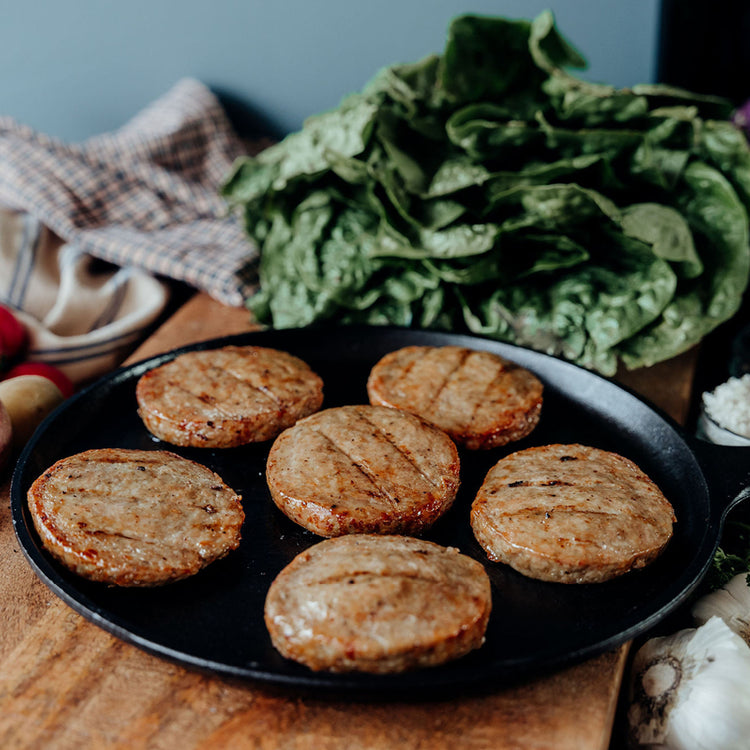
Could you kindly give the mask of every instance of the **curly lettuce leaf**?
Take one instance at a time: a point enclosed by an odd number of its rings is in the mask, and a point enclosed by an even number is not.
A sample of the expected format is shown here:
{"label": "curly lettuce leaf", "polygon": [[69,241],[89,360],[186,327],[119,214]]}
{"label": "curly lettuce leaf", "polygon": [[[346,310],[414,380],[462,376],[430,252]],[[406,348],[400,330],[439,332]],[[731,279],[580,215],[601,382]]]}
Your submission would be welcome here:
{"label": "curly lettuce leaf", "polygon": [[683,282],[679,287],[672,302],[667,306],[658,320],[618,347],[618,354],[628,367],[647,366],[680,353],[737,312],[750,275],[750,264],[747,210],[730,183],[719,171],[703,162],[695,161],[686,168],[679,202],[680,208],[693,230],[697,248],[705,269],[701,275]]}
{"label": "curly lettuce leaf", "polygon": [[261,247],[260,290],[246,302],[260,322],[282,327],[305,325],[324,319],[469,330],[540,349],[611,375],[620,361],[630,368],[651,364],[687,349],[737,311],[749,278],[750,150],[742,133],[727,120],[732,111],[725,101],[661,85],[642,85],[626,90],[578,79],[570,70],[585,67],[585,59],[558,31],[548,11],[531,21],[464,15],[451,22],[443,54],[381,69],[361,91],[346,97],[336,109],[309,118],[301,130],[261,153],[238,161],[222,189],[229,206],[243,215],[247,231]]}

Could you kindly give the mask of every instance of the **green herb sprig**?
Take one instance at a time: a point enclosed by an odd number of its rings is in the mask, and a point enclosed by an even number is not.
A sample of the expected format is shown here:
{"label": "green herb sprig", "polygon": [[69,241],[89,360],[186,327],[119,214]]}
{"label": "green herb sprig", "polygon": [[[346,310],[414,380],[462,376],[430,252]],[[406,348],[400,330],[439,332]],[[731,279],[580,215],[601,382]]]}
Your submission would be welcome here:
{"label": "green herb sprig", "polygon": [[712,590],[722,587],[734,577],[742,573],[748,573],[748,585],[750,585],[750,523],[738,521],[728,521],[722,536],[721,545],[714,554],[712,567],[706,579],[706,587]]}

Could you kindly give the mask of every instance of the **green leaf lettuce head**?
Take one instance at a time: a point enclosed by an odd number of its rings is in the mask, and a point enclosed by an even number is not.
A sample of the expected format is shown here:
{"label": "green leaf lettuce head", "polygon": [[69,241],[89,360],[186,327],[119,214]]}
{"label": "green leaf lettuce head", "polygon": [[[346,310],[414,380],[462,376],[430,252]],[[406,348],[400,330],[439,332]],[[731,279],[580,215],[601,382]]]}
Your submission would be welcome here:
{"label": "green leaf lettuce head", "polygon": [[644,85],[622,90],[578,79],[568,70],[585,67],[585,59],[559,34],[549,11],[531,21],[465,15],[450,23],[445,49],[418,62],[387,67],[335,109],[309,118],[301,129],[253,157],[239,159],[222,189],[229,206],[242,213],[247,232],[261,247],[260,288],[246,303],[260,322],[278,327],[304,326],[324,319],[469,331],[549,352],[611,376],[621,362],[634,369],[683,352],[738,310],[749,275],[750,150],[742,133],[729,120],[731,108],[726,101],[660,85]]}

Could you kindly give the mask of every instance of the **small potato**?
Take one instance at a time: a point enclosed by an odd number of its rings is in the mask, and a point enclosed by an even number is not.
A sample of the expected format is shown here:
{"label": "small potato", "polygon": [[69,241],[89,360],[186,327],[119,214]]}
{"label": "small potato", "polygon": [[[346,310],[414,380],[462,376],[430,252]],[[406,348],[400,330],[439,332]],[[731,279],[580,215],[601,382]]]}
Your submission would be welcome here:
{"label": "small potato", "polygon": [[47,378],[36,375],[23,375],[0,381],[0,399],[10,418],[12,433],[12,446],[15,451],[22,448],[45,417],[65,399],[59,388]]}
{"label": "small potato", "polygon": [[11,453],[12,441],[12,428],[10,416],[2,401],[0,401],[0,472],[5,466]]}

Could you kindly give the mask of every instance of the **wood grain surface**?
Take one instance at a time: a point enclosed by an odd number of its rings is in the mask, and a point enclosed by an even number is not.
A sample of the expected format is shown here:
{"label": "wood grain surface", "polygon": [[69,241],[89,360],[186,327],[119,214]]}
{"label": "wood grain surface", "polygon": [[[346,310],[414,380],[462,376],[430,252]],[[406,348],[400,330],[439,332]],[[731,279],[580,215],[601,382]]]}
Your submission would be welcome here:
{"label": "wood grain surface", "polygon": [[[607,750],[628,646],[546,677],[496,692],[454,696],[450,700],[426,701],[415,695],[412,701],[373,703],[325,699],[221,679],[189,670],[153,656],[119,640],[75,614],[39,581],[27,563],[14,536],[9,507],[9,476],[0,478],[0,613],[0,749],[143,749],[331,750],[368,748],[390,750],[397,748],[525,750]],[[194,296],[129,358],[133,362],[188,343],[249,330],[253,327],[246,310],[225,307],[203,295]],[[622,374],[617,377],[681,423],[686,418],[696,357],[694,351],[646,370]]]}

